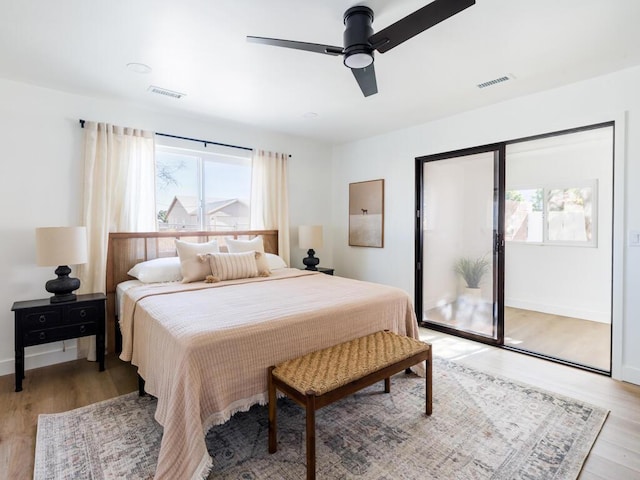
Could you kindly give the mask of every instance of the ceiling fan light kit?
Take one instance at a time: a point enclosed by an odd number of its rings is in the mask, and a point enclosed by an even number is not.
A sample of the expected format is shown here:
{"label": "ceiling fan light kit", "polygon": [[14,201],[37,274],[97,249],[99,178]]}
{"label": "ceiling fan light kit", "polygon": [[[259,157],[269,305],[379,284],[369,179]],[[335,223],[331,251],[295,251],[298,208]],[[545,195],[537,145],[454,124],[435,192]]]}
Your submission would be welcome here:
{"label": "ceiling fan light kit", "polygon": [[374,60],[373,55],[365,52],[357,52],[352,54],[348,56],[345,54],[344,60],[344,64],[348,67],[352,69],[358,69],[367,67],[372,64]]}
{"label": "ceiling fan light kit", "polygon": [[363,6],[356,6],[347,10],[344,15],[344,20],[345,30],[343,36],[343,43],[345,46],[343,53],[345,66],[358,69],[367,67],[373,63],[373,49],[368,39],[373,35],[372,23],[374,18],[373,12],[370,8]]}
{"label": "ceiling fan light kit", "polygon": [[384,53],[433,26],[475,4],[475,0],[435,0],[377,33],[373,33],[372,25],[374,17],[374,12],[366,6],[355,6],[348,9],[344,15],[345,30],[343,36],[344,47],[271,38],[248,36],[246,40],[250,42],[295,49],[336,56],[343,55],[344,65],[350,68],[362,92],[365,97],[378,93],[374,67],[374,50]]}

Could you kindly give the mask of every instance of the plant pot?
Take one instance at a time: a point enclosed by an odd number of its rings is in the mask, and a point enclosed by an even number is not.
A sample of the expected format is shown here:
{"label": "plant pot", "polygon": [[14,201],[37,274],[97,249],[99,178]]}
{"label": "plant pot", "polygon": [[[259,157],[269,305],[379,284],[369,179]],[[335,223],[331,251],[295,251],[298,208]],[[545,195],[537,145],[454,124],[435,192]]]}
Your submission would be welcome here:
{"label": "plant pot", "polygon": [[465,295],[472,298],[476,299],[480,299],[481,297],[481,288],[477,287],[466,287],[465,290]]}

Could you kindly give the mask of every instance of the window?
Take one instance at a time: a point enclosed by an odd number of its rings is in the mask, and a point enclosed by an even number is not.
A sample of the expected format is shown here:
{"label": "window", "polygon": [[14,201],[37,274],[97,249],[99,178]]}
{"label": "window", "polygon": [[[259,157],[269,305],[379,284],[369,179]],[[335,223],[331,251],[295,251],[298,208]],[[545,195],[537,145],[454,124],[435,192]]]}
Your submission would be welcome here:
{"label": "window", "polygon": [[510,189],[506,191],[505,218],[506,222],[505,237],[507,241],[535,243],[596,246],[597,180],[593,180],[586,182],[576,182],[560,185],[550,185],[534,188]]}
{"label": "window", "polygon": [[156,215],[158,223],[158,230],[227,231],[250,229],[250,218],[251,163],[250,154],[234,155],[162,146],[156,146]]}

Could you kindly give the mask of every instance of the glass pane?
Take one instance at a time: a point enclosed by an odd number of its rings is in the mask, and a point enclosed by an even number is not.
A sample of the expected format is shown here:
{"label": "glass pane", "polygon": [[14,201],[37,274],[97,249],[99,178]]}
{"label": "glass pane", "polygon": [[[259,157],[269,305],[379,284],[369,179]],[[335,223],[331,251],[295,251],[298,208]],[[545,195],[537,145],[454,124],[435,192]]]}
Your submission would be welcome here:
{"label": "glass pane", "polygon": [[550,189],[548,193],[548,235],[549,241],[591,242],[593,233],[593,220],[592,216],[593,188],[589,187],[578,188]]}
{"label": "glass pane", "polygon": [[453,158],[424,163],[424,168],[423,279],[423,320],[467,332],[492,338],[497,338],[496,322],[494,318],[493,248],[494,226],[494,154],[490,152],[475,155]]}
{"label": "glass pane", "polygon": [[543,238],[543,189],[521,189],[519,190],[509,190],[506,192],[505,215],[506,226],[505,229],[505,240],[510,241],[535,242],[542,242]]}
{"label": "glass pane", "polygon": [[249,229],[250,210],[249,203],[251,184],[251,165],[249,159],[227,159],[223,158],[207,159],[204,162],[205,218],[204,230],[244,230]]}
{"label": "glass pane", "polygon": [[[535,246],[523,241],[507,242],[505,250],[504,289],[504,343],[512,348],[535,353],[604,371],[610,371],[611,351],[611,315],[613,195],[613,126],[609,126],[528,140],[508,145],[506,149],[505,183],[507,191],[522,193],[521,186],[542,191],[535,199],[543,199],[545,237]],[[516,194],[509,193],[506,198],[506,211]]]}
{"label": "glass pane", "polygon": [[187,230],[196,231],[200,229],[199,206],[198,158],[193,156],[156,151],[156,214],[158,221],[158,227],[159,231],[170,230]]}

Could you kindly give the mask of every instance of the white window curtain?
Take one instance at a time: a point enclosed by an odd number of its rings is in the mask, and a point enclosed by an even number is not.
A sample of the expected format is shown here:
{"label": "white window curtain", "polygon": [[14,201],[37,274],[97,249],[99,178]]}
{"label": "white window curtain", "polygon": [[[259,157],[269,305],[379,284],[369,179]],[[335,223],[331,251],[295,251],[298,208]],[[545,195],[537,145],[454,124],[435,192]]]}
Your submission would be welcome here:
{"label": "white window curtain", "polygon": [[254,150],[252,158],[251,216],[251,229],[275,229],[279,230],[278,239],[278,248],[279,254],[289,266],[289,223],[287,167],[288,155],[259,150]]}
{"label": "white window curtain", "polygon": [[[81,280],[80,293],[105,292],[106,286],[106,261],[109,232],[124,231],[152,231],[156,230],[155,209],[155,182],[154,133],[137,129],[120,127],[108,124],[86,121],[84,125],[84,146],[83,151],[84,173],[84,210],[83,215],[88,237],[88,263],[79,266],[78,275]],[[85,337],[78,342],[78,358],[86,357],[90,360],[95,360],[95,337]],[[106,332],[107,336],[114,332]]]}

